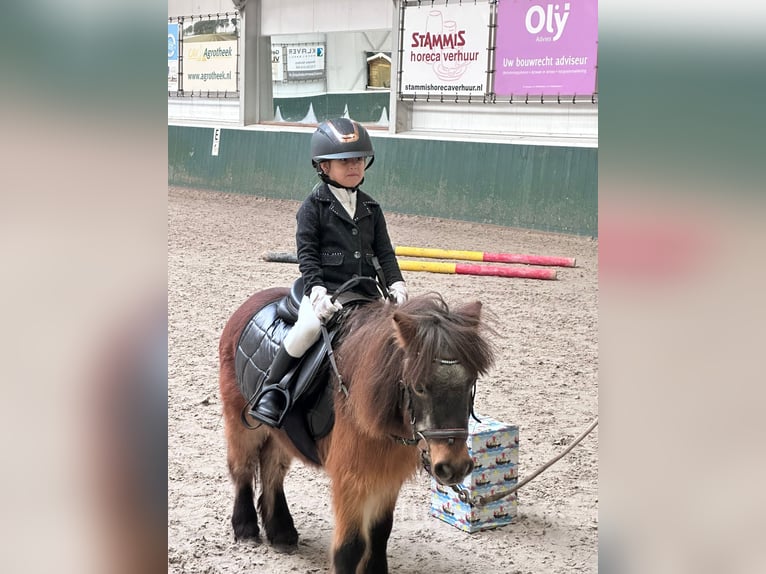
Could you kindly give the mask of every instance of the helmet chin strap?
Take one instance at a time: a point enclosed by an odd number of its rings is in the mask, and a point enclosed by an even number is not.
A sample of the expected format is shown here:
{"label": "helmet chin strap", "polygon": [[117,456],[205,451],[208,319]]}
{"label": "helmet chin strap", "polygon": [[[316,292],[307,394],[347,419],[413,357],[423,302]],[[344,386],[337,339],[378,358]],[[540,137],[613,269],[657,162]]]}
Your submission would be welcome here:
{"label": "helmet chin strap", "polygon": [[322,172],[318,173],[321,180],[329,185],[331,185],[336,188],[343,189],[350,191],[357,191],[359,186],[364,182],[364,178],[354,187],[348,187],[341,184],[332,179],[328,176]]}
{"label": "helmet chin strap", "polygon": [[[341,184],[332,179],[326,174],[317,163],[317,171],[318,175],[323,182],[333,186],[337,188],[344,189],[348,191],[357,191],[364,181],[364,176],[357,186],[353,187],[348,187]],[[369,163],[365,167],[365,172],[373,163],[375,159],[373,155]]]}

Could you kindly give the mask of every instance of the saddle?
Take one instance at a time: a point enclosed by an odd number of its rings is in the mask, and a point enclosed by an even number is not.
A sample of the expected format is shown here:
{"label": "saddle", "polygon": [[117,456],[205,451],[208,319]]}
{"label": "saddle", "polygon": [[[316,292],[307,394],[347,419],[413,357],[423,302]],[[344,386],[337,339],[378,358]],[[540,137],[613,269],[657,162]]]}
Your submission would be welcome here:
{"label": "saddle", "polygon": [[[334,425],[333,390],[330,384],[327,340],[322,336],[287,374],[292,400],[284,419],[282,427],[298,450],[314,463],[321,465],[316,445],[316,441],[327,435]],[[260,388],[273,359],[280,345],[296,321],[303,293],[303,280],[300,276],[293,284],[287,295],[266,305],[252,317],[241,334],[235,359],[236,378],[240,391],[246,399],[250,400]],[[347,291],[339,295],[338,299],[344,307],[327,326],[330,345],[338,340],[344,318],[353,306],[371,301],[369,297]]]}

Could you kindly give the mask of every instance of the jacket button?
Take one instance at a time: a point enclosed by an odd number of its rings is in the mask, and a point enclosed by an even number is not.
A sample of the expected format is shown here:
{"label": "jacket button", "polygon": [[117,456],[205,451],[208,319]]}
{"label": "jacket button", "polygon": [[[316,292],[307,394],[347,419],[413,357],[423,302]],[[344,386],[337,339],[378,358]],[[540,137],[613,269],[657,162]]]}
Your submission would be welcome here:
{"label": "jacket button", "polygon": [[351,232],[354,236],[358,235],[358,229],[356,228],[352,228]]}
{"label": "jacket button", "polygon": [[356,259],[360,259],[361,257],[361,253],[359,251],[355,251],[354,254],[354,258]]}

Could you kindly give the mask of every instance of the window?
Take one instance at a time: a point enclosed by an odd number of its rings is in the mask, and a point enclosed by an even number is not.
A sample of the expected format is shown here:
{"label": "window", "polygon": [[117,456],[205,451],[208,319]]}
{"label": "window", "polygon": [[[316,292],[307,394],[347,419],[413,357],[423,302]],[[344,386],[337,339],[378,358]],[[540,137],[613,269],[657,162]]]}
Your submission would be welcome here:
{"label": "window", "polygon": [[275,122],[303,124],[315,124],[333,117],[349,117],[362,123],[388,126],[388,113],[391,78],[391,51],[392,35],[389,30],[368,30],[349,32],[313,33],[271,36],[273,105]]}

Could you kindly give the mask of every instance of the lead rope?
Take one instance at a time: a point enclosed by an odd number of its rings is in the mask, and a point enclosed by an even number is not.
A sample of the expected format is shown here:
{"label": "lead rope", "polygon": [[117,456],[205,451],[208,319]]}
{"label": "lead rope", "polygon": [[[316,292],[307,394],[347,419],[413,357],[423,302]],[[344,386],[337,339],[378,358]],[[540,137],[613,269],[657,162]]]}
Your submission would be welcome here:
{"label": "lead rope", "polygon": [[567,454],[589,434],[594,430],[598,423],[598,416],[589,427],[579,436],[564,450],[553,458],[538,468],[523,480],[510,489],[492,495],[471,497],[468,490],[460,485],[453,485],[452,489],[458,493],[458,498],[463,502],[467,503],[471,506],[477,506],[481,507],[511,495],[519,489],[527,484]]}

